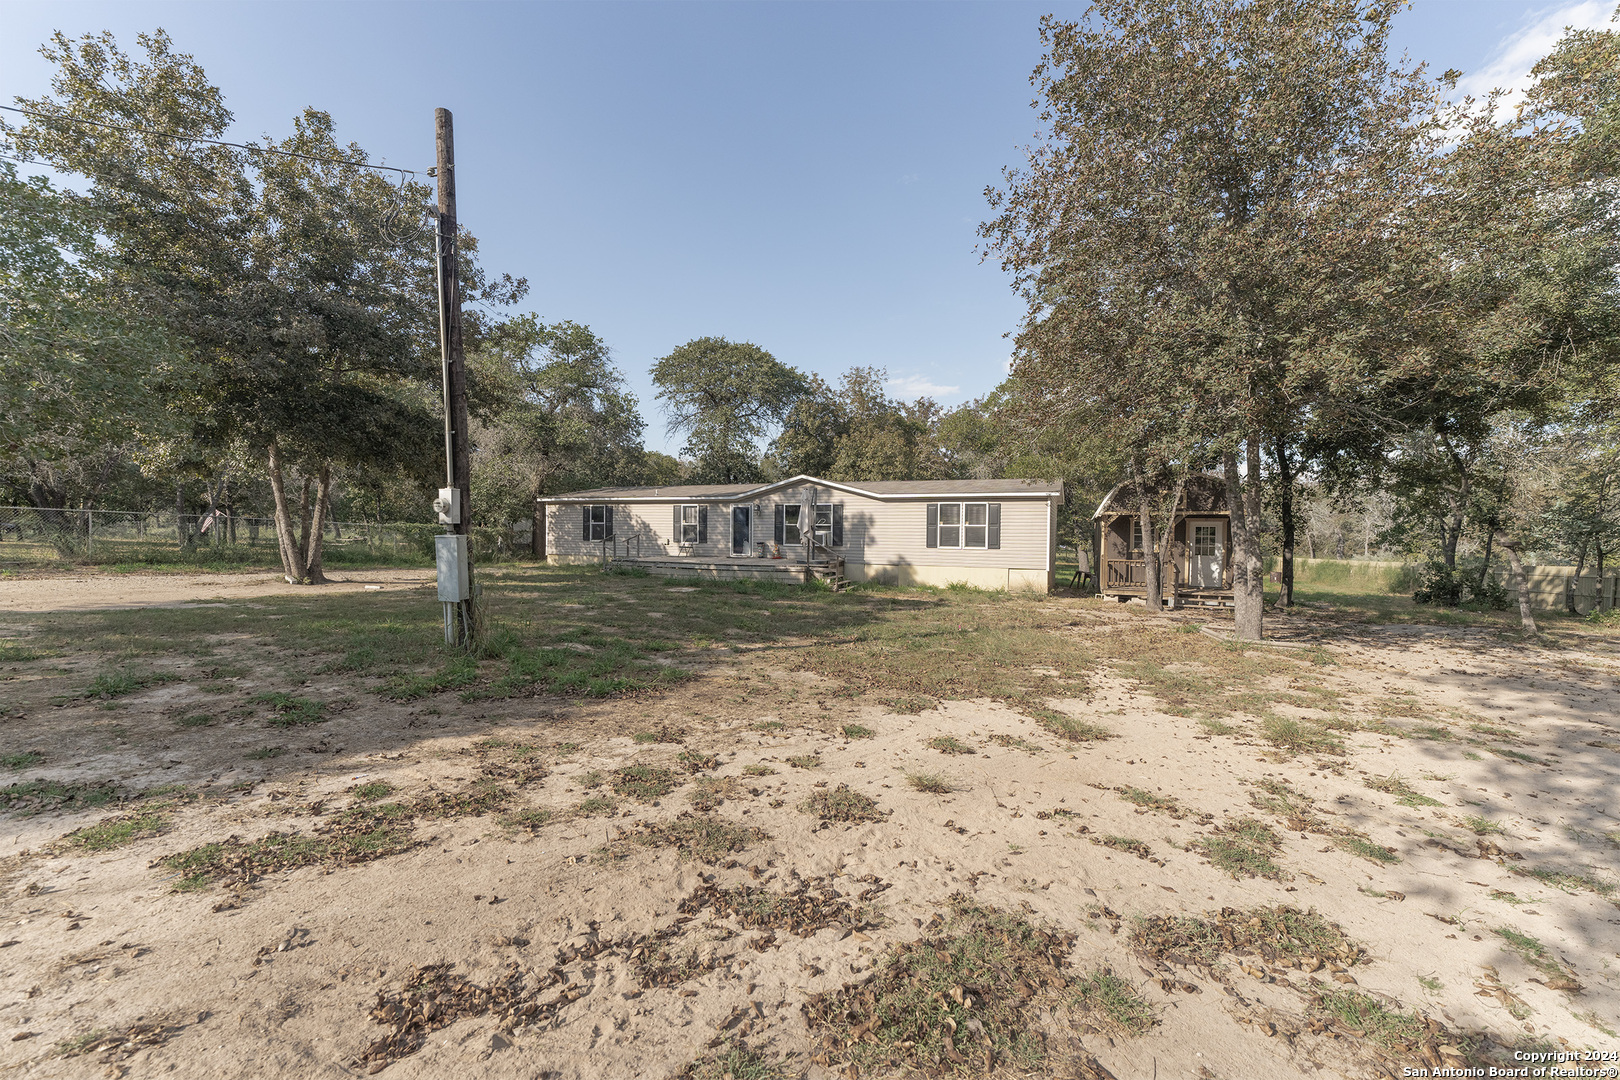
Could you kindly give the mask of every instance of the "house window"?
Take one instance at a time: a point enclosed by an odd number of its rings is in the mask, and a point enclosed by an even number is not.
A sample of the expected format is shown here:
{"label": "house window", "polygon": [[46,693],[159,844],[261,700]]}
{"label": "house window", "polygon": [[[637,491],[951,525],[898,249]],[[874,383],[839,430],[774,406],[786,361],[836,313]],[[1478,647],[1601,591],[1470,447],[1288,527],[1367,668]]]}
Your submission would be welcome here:
{"label": "house window", "polygon": [[982,503],[964,503],[963,512],[964,527],[963,534],[963,546],[970,548],[985,548],[987,544],[988,522],[988,504]]}
{"label": "house window", "polygon": [[813,525],[815,542],[823,547],[827,547],[831,545],[833,523],[833,509],[832,504],[814,504],[814,521]]}
{"label": "house window", "polygon": [[1217,528],[1213,526],[1200,526],[1194,526],[1194,535],[1193,554],[1198,557],[1212,557],[1217,555]]}
{"label": "house window", "polygon": [[588,507],[586,523],[587,532],[586,539],[592,541],[600,541],[607,538],[608,508],[604,505],[593,505]]}
{"label": "house window", "polygon": [[797,504],[790,504],[783,507],[783,544],[797,544],[801,543],[802,506]]}
{"label": "house window", "polygon": [[693,504],[681,506],[680,515],[680,535],[679,540],[680,544],[694,545],[700,543],[699,514],[700,506]]}
{"label": "house window", "polygon": [[961,547],[961,504],[949,503],[940,503],[939,508],[938,547]]}

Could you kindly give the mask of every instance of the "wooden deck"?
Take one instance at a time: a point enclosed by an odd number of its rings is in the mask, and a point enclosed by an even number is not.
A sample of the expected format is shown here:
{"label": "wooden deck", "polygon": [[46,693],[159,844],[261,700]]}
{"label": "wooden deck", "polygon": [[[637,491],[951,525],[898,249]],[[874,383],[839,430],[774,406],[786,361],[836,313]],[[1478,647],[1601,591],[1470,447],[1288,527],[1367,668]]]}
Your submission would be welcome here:
{"label": "wooden deck", "polygon": [[[1224,574],[1221,586],[1192,586],[1180,580],[1178,567],[1167,567],[1169,572],[1160,584],[1161,595],[1166,602],[1176,601],[1189,605],[1233,606],[1234,592],[1228,574]],[[1102,594],[1123,600],[1146,596],[1145,559],[1105,559],[1105,571],[1100,585]]]}
{"label": "wooden deck", "polygon": [[616,565],[642,568],[653,575],[669,577],[692,577],[719,580],[773,580],[805,585],[817,580],[827,581],[836,592],[847,584],[842,575],[843,559],[818,561],[809,563],[787,559],[731,558],[709,559],[662,555],[649,557],[620,557],[610,560]]}

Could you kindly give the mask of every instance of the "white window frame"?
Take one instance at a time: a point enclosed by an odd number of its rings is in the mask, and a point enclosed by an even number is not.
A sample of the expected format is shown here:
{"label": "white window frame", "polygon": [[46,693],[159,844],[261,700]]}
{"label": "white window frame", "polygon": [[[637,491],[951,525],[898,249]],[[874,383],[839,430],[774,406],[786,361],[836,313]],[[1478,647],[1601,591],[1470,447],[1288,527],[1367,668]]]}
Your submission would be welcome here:
{"label": "white window frame", "polygon": [[681,535],[677,538],[677,542],[682,545],[697,545],[699,541],[700,511],[699,504],[681,504]]}
{"label": "white window frame", "polygon": [[599,542],[605,540],[606,532],[607,508],[606,504],[593,504],[588,507],[589,513],[589,528],[586,540],[590,542]]}
{"label": "white window frame", "polygon": [[[1194,536],[1193,551],[1193,557],[1216,557],[1219,553],[1219,546],[1218,542],[1219,530],[1217,525],[1193,525]],[[1207,534],[1208,544],[1206,549],[1202,542]]]}
{"label": "white window frame", "polygon": [[783,544],[798,544],[802,542],[802,528],[803,508],[802,504],[792,503],[785,503],[784,508],[784,521]]}
{"label": "white window frame", "polygon": [[[988,502],[939,503],[937,547],[967,550],[988,550],[989,521]],[[969,522],[969,507],[979,511],[980,521]],[[954,517],[955,521],[947,521],[947,515]]]}

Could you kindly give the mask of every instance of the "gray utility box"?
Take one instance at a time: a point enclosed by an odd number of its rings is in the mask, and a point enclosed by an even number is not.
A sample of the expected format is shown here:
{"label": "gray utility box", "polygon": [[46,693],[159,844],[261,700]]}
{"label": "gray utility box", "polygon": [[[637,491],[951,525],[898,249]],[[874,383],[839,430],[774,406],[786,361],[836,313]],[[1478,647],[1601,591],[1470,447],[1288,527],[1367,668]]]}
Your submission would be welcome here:
{"label": "gray utility box", "polygon": [[468,536],[451,534],[434,536],[437,571],[438,597],[441,602],[460,602],[468,599],[470,595],[470,576],[468,564]]}

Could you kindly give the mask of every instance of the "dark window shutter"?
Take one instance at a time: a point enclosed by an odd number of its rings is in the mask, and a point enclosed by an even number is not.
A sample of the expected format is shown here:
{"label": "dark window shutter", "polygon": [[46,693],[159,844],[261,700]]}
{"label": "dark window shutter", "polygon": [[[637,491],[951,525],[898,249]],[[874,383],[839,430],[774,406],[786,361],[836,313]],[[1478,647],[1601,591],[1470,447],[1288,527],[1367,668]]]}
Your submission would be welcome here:
{"label": "dark window shutter", "polygon": [[674,524],[673,539],[674,543],[678,544],[682,543],[683,538],[682,521],[682,505],[677,503],[673,507],[674,517]]}
{"label": "dark window shutter", "polygon": [[926,536],[925,547],[930,548],[938,548],[938,540],[939,503],[928,503],[926,510]]}
{"label": "dark window shutter", "polygon": [[590,541],[590,525],[591,509],[588,504],[582,507],[582,536],[586,541]]}
{"label": "dark window shutter", "polygon": [[784,543],[785,531],[785,507],[781,504],[777,504],[774,509],[774,540],[779,545]]}
{"label": "dark window shutter", "polygon": [[831,547],[843,547],[843,507],[841,503],[836,503],[832,505],[831,522]]}
{"label": "dark window shutter", "polygon": [[608,540],[614,539],[614,511],[613,507],[609,506],[605,508],[605,523],[604,538]]}
{"label": "dark window shutter", "polygon": [[700,506],[698,509],[698,543],[703,544],[707,543],[707,506]]}
{"label": "dark window shutter", "polygon": [[987,546],[991,549],[999,549],[1001,545],[1001,503],[989,503],[987,513]]}

